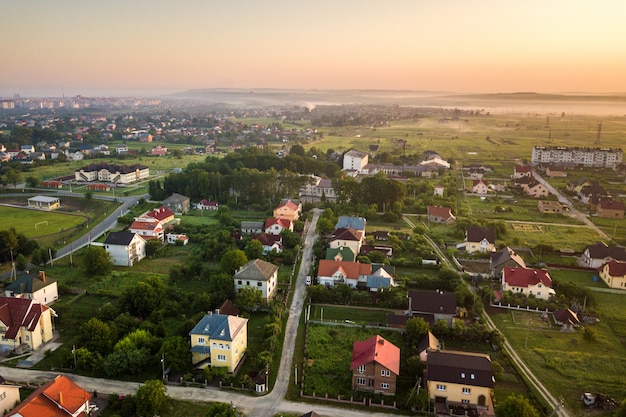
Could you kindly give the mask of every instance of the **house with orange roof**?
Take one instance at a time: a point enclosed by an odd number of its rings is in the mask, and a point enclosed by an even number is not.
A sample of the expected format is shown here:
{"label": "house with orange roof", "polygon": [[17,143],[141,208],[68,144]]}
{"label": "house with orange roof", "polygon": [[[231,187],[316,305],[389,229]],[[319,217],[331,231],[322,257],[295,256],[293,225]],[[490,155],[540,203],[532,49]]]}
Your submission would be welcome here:
{"label": "house with orange roof", "polygon": [[4,297],[0,297],[0,352],[6,353],[16,349],[25,349],[36,350],[48,341],[52,340],[54,331],[52,317],[56,317],[54,310],[43,304],[37,303],[33,300],[24,298]]}
{"label": "house with orange roof", "polygon": [[607,284],[609,288],[617,289],[626,290],[626,262],[615,260],[613,259],[603,265],[599,270],[599,275],[602,280]]}
{"label": "house with orange roof", "polygon": [[300,215],[302,211],[302,205],[299,203],[297,203],[290,199],[286,199],[281,201],[279,205],[273,210],[273,218],[284,218],[293,221],[298,220]]}
{"label": "house with orange roof", "polygon": [[264,232],[268,234],[276,235],[280,235],[283,230],[288,230],[293,232],[293,222],[286,218],[268,218],[264,224]]}
{"label": "house with orange roof", "polygon": [[150,217],[138,217],[140,218],[135,218],[134,222],[129,226],[129,232],[137,234],[145,240],[155,239],[164,240],[164,227],[162,223],[158,220],[154,218]]}
{"label": "house with orange roof", "polygon": [[6,414],[7,417],[71,417],[88,416],[90,412],[90,407],[89,403],[92,397],[90,393],[79,386],[68,377],[63,375],[58,375],[54,380],[44,384],[18,405]]}
{"label": "house with orange roof", "polygon": [[352,358],[350,368],[353,373],[352,380],[352,387],[354,390],[386,395],[395,395],[396,389],[396,380],[400,370],[400,349],[396,346],[379,335],[377,335],[363,341],[355,341],[353,347]]}
{"label": "house with orange roof", "polygon": [[532,295],[539,299],[547,300],[556,293],[552,288],[552,280],[549,274],[546,270],[542,270],[529,268],[524,268],[504,267],[502,270],[502,290],[527,295]]}
{"label": "house with orange roof", "polygon": [[360,280],[372,274],[372,264],[364,264],[357,262],[340,261],[323,259],[319,262],[317,278],[320,285],[333,286],[341,284],[345,284],[355,288]]}

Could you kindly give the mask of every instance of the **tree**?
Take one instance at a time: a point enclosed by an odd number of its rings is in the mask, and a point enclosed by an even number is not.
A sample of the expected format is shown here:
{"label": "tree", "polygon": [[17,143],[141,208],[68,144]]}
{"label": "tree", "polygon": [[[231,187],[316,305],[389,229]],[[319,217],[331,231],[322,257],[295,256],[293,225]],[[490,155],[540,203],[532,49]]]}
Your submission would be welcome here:
{"label": "tree", "polygon": [[497,415],[500,415],[510,417],[540,417],[539,413],[530,403],[526,398],[521,395],[509,395],[506,399],[499,404],[496,408]]}
{"label": "tree", "polygon": [[30,177],[26,178],[26,183],[28,187],[34,188],[38,186],[39,184],[39,180],[38,178],[33,176],[28,176]]}
{"label": "tree", "polygon": [[145,246],[146,256],[151,257],[153,257],[162,246],[163,244],[161,240],[159,239],[149,239]]}
{"label": "tree", "polygon": [[79,331],[79,344],[83,347],[92,352],[105,356],[110,353],[113,344],[112,331],[109,325],[96,318],[91,318],[80,326]]}
{"label": "tree", "polygon": [[163,382],[159,380],[147,380],[137,391],[136,397],[137,415],[141,417],[152,417],[156,415],[160,415],[167,405],[168,399],[165,386]]}
{"label": "tree", "polygon": [[171,369],[171,371],[176,372],[184,371],[188,369],[191,363],[191,356],[189,352],[189,345],[186,339],[180,336],[172,336],[165,339],[162,344],[159,353],[163,355],[165,366]]}
{"label": "tree", "polygon": [[15,259],[15,264],[16,270],[20,271],[24,271],[27,270],[28,265],[28,261],[24,255],[20,253]]}
{"label": "tree", "polygon": [[260,241],[259,241],[255,239],[251,239],[246,245],[245,250],[245,254],[248,260],[249,259],[257,259],[262,257],[263,255],[263,246]]}
{"label": "tree", "polygon": [[248,262],[248,260],[245,254],[242,250],[238,249],[229,249],[222,257],[220,264],[223,271],[228,274],[232,274]]}
{"label": "tree", "polygon": [[209,409],[205,417],[236,417],[237,415],[233,407],[226,403],[214,403]]}
{"label": "tree", "polygon": [[104,248],[95,246],[91,246],[91,247],[87,249],[84,260],[86,269],[88,273],[96,275],[104,275],[110,272],[112,268],[112,263],[111,258]]}
{"label": "tree", "polygon": [[6,170],[5,178],[7,183],[13,184],[14,188],[17,188],[17,184],[21,179],[21,173],[18,171],[11,168],[10,168]]}
{"label": "tree", "polygon": [[237,294],[236,299],[237,304],[243,309],[249,311],[254,311],[260,307],[264,302],[263,297],[261,291],[253,287],[246,286],[242,288],[240,292]]}
{"label": "tree", "polygon": [[408,347],[413,354],[418,354],[418,347],[421,340],[423,336],[427,334],[429,330],[429,326],[424,319],[420,317],[410,318],[412,319],[407,320],[405,330],[405,335]]}

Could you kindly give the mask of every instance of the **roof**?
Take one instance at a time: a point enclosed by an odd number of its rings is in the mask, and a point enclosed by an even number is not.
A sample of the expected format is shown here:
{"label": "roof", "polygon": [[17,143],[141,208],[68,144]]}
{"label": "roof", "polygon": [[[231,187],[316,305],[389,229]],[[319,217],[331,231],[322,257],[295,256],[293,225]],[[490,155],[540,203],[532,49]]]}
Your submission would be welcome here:
{"label": "roof", "polygon": [[85,405],[92,397],[90,393],[79,386],[68,377],[63,375],[59,375],[52,381],[40,387],[5,416],[39,417],[43,416],[50,417],[62,417],[87,414],[79,414]]}
{"label": "roof", "polygon": [[246,326],[248,319],[231,315],[217,314],[209,313],[203,317],[189,333],[191,335],[202,335],[207,336],[211,339],[229,341],[231,341],[235,339],[240,331]]}
{"label": "roof", "polygon": [[275,235],[267,233],[261,233],[261,234],[254,236],[253,239],[257,240],[264,246],[272,246],[276,244],[281,245],[282,245],[282,236],[280,235]]}
{"label": "roof", "polygon": [[507,246],[496,252],[491,253],[490,261],[492,266],[498,266],[503,264],[508,261],[513,261],[519,265],[523,268],[526,266],[523,258],[515,253],[511,248]]}
{"label": "roof", "polygon": [[339,228],[334,231],[332,235],[331,241],[338,240],[360,241],[362,236],[363,231],[349,228]]}
{"label": "roof", "polygon": [[347,261],[351,262],[355,261],[355,255],[353,251],[349,247],[345,246],[334,248],[327,248],[326,253],[325,259],[334,260],[339,255],[343,261]]}
{"label": "roof", "polygon": [[420,353],[427,349],[434,350],[438,350],[440,347],[440,343],[438,339],[429,331],[421,339],[418,345],[418,352]]}
{"label": "roof", "polygon": [[202,199],[199,203],[200,205],[210,207],[217,207],[218,205],[218,203],[214,201],[209,201],[205,199]]}
{"label": "roof", "polygon": [[35,196],[27,199],[29,200],[27,201],[35,201],[45,203],[49,203],[58,202],[60,198],[56,197],[42,196]]}
{"label": "roof", "polygon": [[8,339],[14,339],[18,334],[20,327],[24,326],[30,331],[35,330],[39,322],[42,313],[50,308],[39,303],[35,303],[32,299],[8,297],[0,297],[0,320],[7,328],[5,336]]}
{"label": "roof", "polygon": [[427,377],[429,381],[436,381],[461,384],[466,385],[493,388],[494,384],[493,372],[491,360],[489,356],[484,354],[454,351],[432,351],[428,353],[427,370]]}
{"label": "roof", "polygon": [[306,413],[299,417],[321,417],[316,412],[312,411],[311,411],[307,413]]}
{"label": "roof", "polygon": [[16,280],[7,284],[4,288],[5,290],[10,291],[17,294],[24,294],[29,293],[31,294],[51,284],[51,282],[47,282],[43,280],[34,274],[21,274]]}
{"label": "roof", "polygon": [[477,226],[468,226],[466,230],[466,240],[469,242],[479,242],[485,239],[490,243],[495,243],[495,233],[494,229],[490,228],[486,228]]}
{"label": "roof", "polygon": [[487,186],[487,181],[480,179],[476,179],[472,181],[472,188],[473,188],[481,184],[481,183]]}
{"label": "roof", "polygon": [[400,368],[400,349],[396,346],[379,335],[377,335],[363,341],[355,341],[353,345],[352,359],[350,367],[351,370],[355,369],[362,365],[375,362],[385,367],[395,374],[399,376]]}
{"label": "roof", "polygon": [[189,197],[176,193],[173,193],[172,195],[163,200],[162,199],[163,204],[172,203],[181,203],[185,201],[189,201]]}
{"label": "roof", "polygon": [[105,245],[121,245],[126,246],[130,244],[135,236],[135,233],[127,232],[123,231],[121,232],[110,232],[107,236],[104,242]]}
{"label": "roof", "polygon": [[542,270],[527,268],[522,268],[504,267],[503,272],[504,282],[511,286],[518,287],[527,287],[531,285],[536,285],[540,283],[548,287],[552,288],[552,281],[550,275],[546,270]]}
{"label": "roof", "polygon": [[407,315],[402,315],[391,314],[387,315],[387,325],[406,325],[406,322],[412,317]]}
{"label": "roof", "polygon": [[355,150],[351,150],[345,153],[347,154],[343,155],[346,156],[356,158],[362,158],[368,155],[367,153]]}
{"label": "roof", "polygon": [[300,206],[292,201],[293,200],[288,199],[286,200],[282,200],[278,206],[277,205],[276,209],[279,209],[284,207],[289,209],[293,211],[298,211],[300,207],[298,207]]}
{"label": "roof", "polygon": [[340,216],[335,226],[335,229],[338,229],[342,228],[347,229],[349,228],[357,230],[365,230],[366,224],[366,219],[362,217]]}
{"label": "roof", "polygon": [[126,166],[122,166],[114,164],[104,163],[99,163],[95,164],[90,164],[82,168],[78,171],[91,172],[104,170],[108,170],[109,172],[130,173],[139,170],[149,169],[147,168],[149,167],[137,164]]}
{"label": "roof", "polygon": [[290,229],[291,225],[291,221],[289,219],[283,218],[273,218],[273,217],[267,219],[264,225],[265,230],[266,229],[274,225],[278,225],[279,226],[283,229]]}
{"label": "roof", "polygon": [[155,209],[147,212],[144,216],[154,218],[160,221],[175,215],[175,213],[170,209],[166,206],[162,206],[160,207]]}
{"label": "roof", "polygon": [[623,201],[619,200],[609,200],[611,201],[603,200],[600,205],[601,209],[610,210],[625,210],[625,205]]}
{"label": "roof", "polygon": [[358,279],[362,275],[371,275],[372,268],[372,264],[364,264],[357,262],[339,261],[323,259],[319,261],[318,272],[318,276],[326,277],[330,277],[339,271],[347,278],[352,279]]}
{"label": "roof", "polygon": [[255,221],[242,221],[241,224],[241,228],[248,229],[248,228],[255,229],[262,229],[264,224],[263,222]]}
{"label": "roof", "polygon": [[603,265],[602,269],[608,269],[608,274],[612,277],[622,277],[626,276],[626,262],[623,262],[612,259],[612,260]]}
{"label": "roof", "polygon": [[441,218],[445,220],[447,220],[454,217],[449,207],[433,206],[428,206],[427,211],[429,216],[433,216]]}
{"label": "roof", "polygon": [[156,231],[163,230],[161,223],[157,219],[151,218],[149,219],[153,221],[149,221],[135,220],[129,227],[130,230],[143,230]]}
{"label": "roof", "polygon": [[578,319],[577,314],[568,308],[563,309],[555,310],[553,314],[555,321],[562,323],[567,323],[575,325],[576,324],[580,324],[580,320]]}
{"label": "roof", "polygon": [[392,281],[390,277],[379,276],[373,275],[368,275],[366,284],[367,288],[388,288],[392,286],[391,283]]}
{"label": "roof", "polygon": [[278,266],[268,262],[258,259],[249,262],[236,272],[233,278],[242,278],[251,280],[264,281],[269,280],[278,269]]}
{"label": "roof", "polygon": [[220,314],[225,315],[230,315],[237,316],[240,314],[240,310],[229,300],[227,298],[227,300],[223,302],[221,306],[219,307],[217,312]]}
{"label": "roof", "polygon": [[589,251],[588,252],[591,259],[599,259],[610,258],[622,261],[626,261],[626,251],[623,247],[613,246],[608,246],[602,242],[597,242],[597,243],[590,245],[585,248],[585,252]]}
{"label": "roof", "polygon": [[515,165],[514,170],[515,172],[522,173],[527,173],[532,171],[532,167],[527,165]]}
{"label": "roof", "polygon": [[454,292],[417,290],[409,290],[408,295],[410,302],[411,311],[426,312],[436,314],[456,314],[456,298]]}

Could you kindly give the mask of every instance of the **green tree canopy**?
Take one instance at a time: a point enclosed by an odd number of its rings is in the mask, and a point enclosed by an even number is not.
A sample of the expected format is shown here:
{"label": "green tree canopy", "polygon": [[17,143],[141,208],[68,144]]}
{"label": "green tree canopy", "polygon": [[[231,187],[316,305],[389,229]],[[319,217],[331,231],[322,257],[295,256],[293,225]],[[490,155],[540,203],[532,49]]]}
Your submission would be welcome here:
{"label": "green tree canopy", "polygon": [[137,413],[138,417],[152,417],[158,415],[160,415],[165,408],[169,399],[166,394],[166,389],[164,383],[159,380],[147,380],[137,391],[136,397]]}
{"label": "green tree canopy", "polygon": [[526,398],[521,395],[510,395],[495,408],[498,415],[510,417],[540,417],[539,413],[530,403],[527,398]]}
{"label": "green tree canopy", "polygon": [[109,325],[96,318],[91,318],[80,326],[79,331],[79,344],[90,351],[105,356],[111,351],[113,343],[112,336],[112,331]]}
{"label": "green tree canopy", "polygon": [[239,249],[229,249],[224,254],[220,262],[221,267],[224,272],[228,274],[232,274],[238,270],[241,266],[245,265],[248,261],[248,259],[243,251]]}
{"label": "green tree canopy", "polygon": [[205,417],[236,417],[237,415],[235,411],[232,406],[226,403],[214,403],[209,409]]}
{"label": "green tree canopy", "polygon": [[87,249],[84,259],[86,269],[89,274],[100,275],[104,275],[109,273],[112,269],[112,263],[111,258],[104,248],[96,246],[92,246]]}
{"label": "green tree canopy", "polygon": [[241,290],[236,296],[236,302],[238,306],[247,311],[254,311],[264,304],[264,300],[261,291],[253,287],[244,286]]}

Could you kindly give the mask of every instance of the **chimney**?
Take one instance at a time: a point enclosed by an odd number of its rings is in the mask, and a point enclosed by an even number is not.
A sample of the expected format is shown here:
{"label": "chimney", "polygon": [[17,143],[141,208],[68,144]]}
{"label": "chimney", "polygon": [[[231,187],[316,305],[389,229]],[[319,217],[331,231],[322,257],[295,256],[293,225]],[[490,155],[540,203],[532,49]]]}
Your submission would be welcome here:
{"label": "chimney", "polygon": [[60,391],[58,392],[59,396],[59,405],[63,406],[63,399],[62,392]]}
{"label": "chimney", "polygon": [[39,271],[39,277],[45,284],[46,280],[45,271]]}

